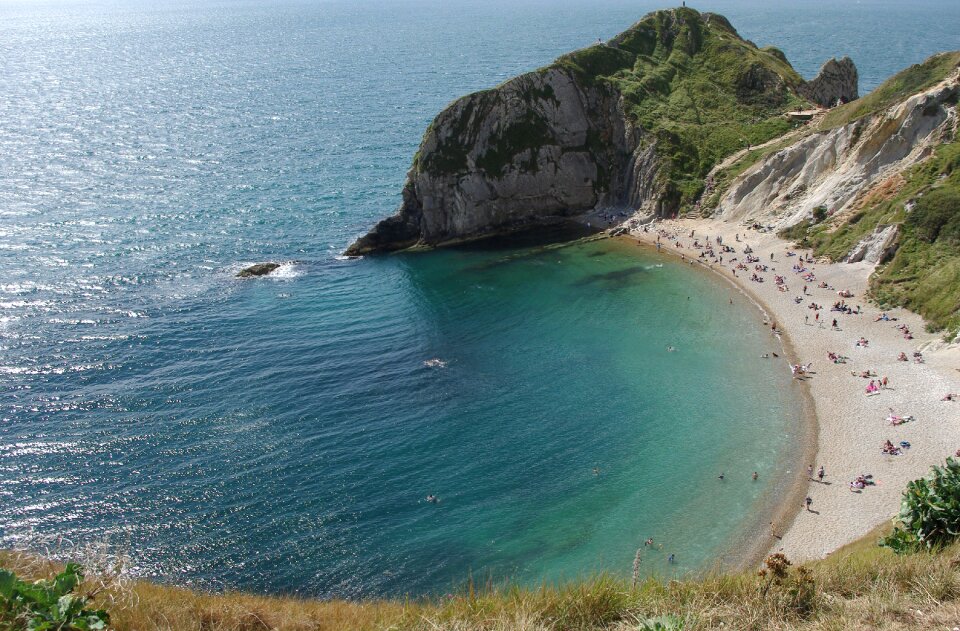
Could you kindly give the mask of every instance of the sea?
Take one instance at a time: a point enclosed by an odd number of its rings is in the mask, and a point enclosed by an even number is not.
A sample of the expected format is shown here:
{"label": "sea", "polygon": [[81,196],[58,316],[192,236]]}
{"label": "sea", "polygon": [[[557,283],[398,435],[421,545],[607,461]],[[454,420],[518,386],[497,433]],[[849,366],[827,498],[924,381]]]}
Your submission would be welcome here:
{"label": "sea", "polygon": [[[712,569],[741,555],[797,471],[803,443],[802,397],[779,352],[756,307],[710,274],[624,241],[570,242],[571,234],[528,234],[437,251],[346,260],[340,254],[350,241],[397,207],[406,172],[427,124],[452,99],[546,64],[563,53],[613,36],[661,5],[647,0],[437,0],[4,1],[0,2],[0,545],[63,554],[99,542],[128,557],[127,570],[137,576],[210,590],[235,589],[322,597],[435,596],[462,590],[468,582],[539,585],[610,573],[670,576]],[[960,48],[960,3],[948,0],[711,0],[690,5],[724,14],[752,42],[779,46],[807,79],[831,56],[850,55],[859,67],[862,92],[937,51]],[[236,271],[259,260],[284,263],[270,277],[239,281]]]}

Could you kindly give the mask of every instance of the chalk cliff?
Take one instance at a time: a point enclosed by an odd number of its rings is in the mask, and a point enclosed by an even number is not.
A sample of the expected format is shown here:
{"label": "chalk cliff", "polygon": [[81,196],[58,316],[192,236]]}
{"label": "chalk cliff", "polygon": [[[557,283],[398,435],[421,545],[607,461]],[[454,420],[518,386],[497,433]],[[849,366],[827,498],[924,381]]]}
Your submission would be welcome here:
{"label": "chalk cliff", "polygon": [[742,38],[724,17],[683,8],[652,13],[614,39],[561,57],[550,66],[515,78],[497,87],[458,99],[438,115],[428,128],[406,179],[400,209],[348,248],[347,255],[451,243],[512,230],[606,206],[625,207],[654,217],[672,214],[695,203],[703,189],[703,177],[718,162],[746,145],[764,142],[789,130],[791,124],[781,115],[789,110],[856,95],[856,69],[848,59],[828,62],[818,78],[806,84],[780,51],[774,48],[760,49]]}
{"label": "chalk cliff", "polygon": [[[956,70],[945,80],[867,115],[834,127],[813,133],[791,145],[768,155],[733,181],[718,207],[715,217],[731,220],[764,223],[784,228],[812,218],[814,209],[822,206],[829,215],[840,217],[854,209],[872,188],[895,173],[900,173],[930,155],[932,149],[951,136],[956,125],[960,75]],[[886,241],[892,232],[882,232],[881,242]]]}

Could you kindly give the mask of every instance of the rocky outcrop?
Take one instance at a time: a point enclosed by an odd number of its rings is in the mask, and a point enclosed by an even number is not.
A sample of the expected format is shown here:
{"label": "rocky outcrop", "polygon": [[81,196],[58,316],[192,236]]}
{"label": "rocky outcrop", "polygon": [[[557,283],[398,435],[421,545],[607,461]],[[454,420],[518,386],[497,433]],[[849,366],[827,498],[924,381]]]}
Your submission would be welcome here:
{"label": "rocky outcrop", "polygon": [[[582,214],[598,207],[621,207],[654,217],[676,213],[682,204],[693,205],[710,162],[735,150],[724,138],[756,132],[756,120],[771,120],[771,129],[804,82],[777,49],[762,50],[742,39],[724,17],[682,8],[652,13],[613,40],[563,56],[549,67],[514,78],[495,88],[460,98],[440,113],[427,129],[403,189],[400,209],[346,249],[348,255],[454,243]],[[857,74],[850,61],[825,65],[826,73],[809,86],[810,93],[825,98],[838,94],[850,96],[849,77]],[[710,125],[723,126],[723,134],[712,134]],[[720,103],[724,111],[703,111]]]}
{"label": "rocky outcrop", "polygon": [[279,268],[282,264],[271,262],[267,262],[263,263],[258,263],[245,268],[235,275],[239,278],[247,278],[267,275]]}
{"label": "rocky outcrop", "polygon": [[944,134],[954,127],[960,80],[955,76],[933,88],[915,95],[888,109],[828,131],[813,134],[763,159],[734,180],[718,206],[717,217],[723,219],[770,224],[778,228],[789,227],[812,217],[814,208],[824,206],[830,215],[846,212],[859,196],[868,191],[888,174],[903,170],[928,155],[932,147],[940,142]]}
{"label": "rocky outcrop", "polygon": [[865,262],[874,265],[885,261],[895,252],[901,228],[897,225],[878,226],[873,233],[859,242],[850,252],[844,260],[849,263]]}
{"label": "rocky outcrop", "polygon": [[807,99],[823,107],[832,107],[840,103],[846,103],[858,98],[858,72],[854,63],[848,56],[838,60],[833,58],[824,63],[816,77],[798,88],[798,92]]}
{"label": "rocky outcrop", "polygon": [[441,113],[427,131],[404,188],[402,205],[396,215],[383,221],[346,251],[348,255],[408,247],[417,243],[438,244],[476,237],[534,223],[542,218],[575,215],[602,205],[641,203],[650,199],[657,162],[649,147],[636,152],[642,133],[626,122],[620,93],[607,84],[584,84],[569,70],[556,67],[518,77],[495,89],[462,97]]}

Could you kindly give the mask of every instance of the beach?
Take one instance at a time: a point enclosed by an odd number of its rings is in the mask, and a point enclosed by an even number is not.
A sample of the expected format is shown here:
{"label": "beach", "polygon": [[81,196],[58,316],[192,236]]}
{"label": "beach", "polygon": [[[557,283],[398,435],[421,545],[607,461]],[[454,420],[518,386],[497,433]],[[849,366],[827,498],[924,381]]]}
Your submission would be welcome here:
{"label": "beach", "polygon": [[[774,355],[756,360],[769,362],[771,370],[782,371],[785,384],[794,379],[803,381],[812,403],[816,427],[809,435],[815,444],[796,444],[794,450],[810,461],[798,468],[795,484],[781,496],[764,548],[771,552],[783,551],[793,561],[821,558],[864,535],[896,515],[906,483],[928,473],[930,466],[941,462],[960,448],[960,402],[942,400],[946,394],[960,392],[957,347],[944,343],[940,333],[926,333],[921,316],[903,309],[881,310],[865,297],[872,265],[805,261],[811,253],[775,236],[731,223],[704,218],[660,221],[630,233],[638,242],[655,247],[659,237],[661,254],[676,256],[709,268],[734,283],[767,313]],[[889,439],[899,455],[884,453],[881,446]],[[831,308],[839,301],[853,309],[852,315]],[[791,365],[809,365],[804,374],[792,374]],[[757,260],[746,263],[744,250],[748,245]],[[716,237],[736,252],[721,252]],[[704,255],[707,236],[715,256]],[[872,381],[878,391],[867,395],[866,388]],[[890,419],[911,419],[895,425]],[[782,290],[774,280],[783,276]],[[781,341],[789,356],[780,354]],[[822,483],[816,474],[824,467]],[[863,485],[851,485],[859,476]],[[745,263],[747,270],[733,268]]]}

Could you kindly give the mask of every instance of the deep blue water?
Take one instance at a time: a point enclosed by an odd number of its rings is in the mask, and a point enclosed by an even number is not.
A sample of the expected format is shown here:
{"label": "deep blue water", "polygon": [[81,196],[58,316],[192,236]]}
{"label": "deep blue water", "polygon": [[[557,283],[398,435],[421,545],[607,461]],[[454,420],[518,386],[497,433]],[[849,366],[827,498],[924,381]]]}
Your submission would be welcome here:
{"label": "deep blue water", "polygon": [[[330,596],[438,592],[462,583],[468,574],[523,581],[568,578],[604,569],[628,574],[635,550],[648,535],[665,547],[644,557],[643,571],[667,572],[665,554],[677,553],[677,572],[711,564],[775,496],[800,413],[784,367],[756,359],[771,347],[754,310],[708,276],[614,242],[550,249],[526,241],[347,262],[336,257],[350,239],[397,206],[404,175],[427,122],[451,99],[547,63],[559,54],[621,31],[657,5],[646,2],[237,2],[153,3],[129,1],[110,3],[1,3],[0,16],[0,545],[23,545],[56,534],[77,542],[107,538],[130,549],[137,573],[193,584]],[[862,91],[938,50],[959,48],[960,2],[772,2],[719,0],[696,8],[722,12],[757,45],[778,44],[807,78],[831,55],[850,54],[860,67]],[[276,278],[237,282],[231,275],[245,263],[276,259],[290,262]]]}

